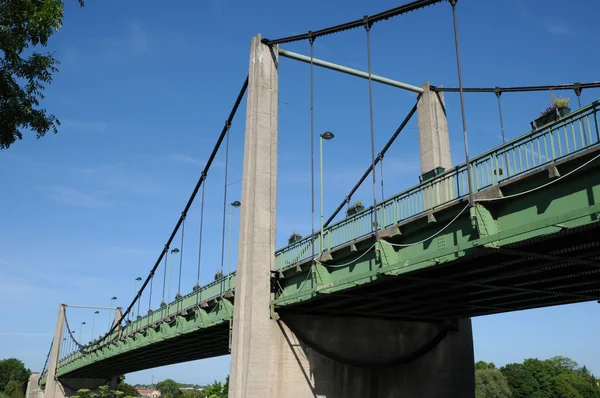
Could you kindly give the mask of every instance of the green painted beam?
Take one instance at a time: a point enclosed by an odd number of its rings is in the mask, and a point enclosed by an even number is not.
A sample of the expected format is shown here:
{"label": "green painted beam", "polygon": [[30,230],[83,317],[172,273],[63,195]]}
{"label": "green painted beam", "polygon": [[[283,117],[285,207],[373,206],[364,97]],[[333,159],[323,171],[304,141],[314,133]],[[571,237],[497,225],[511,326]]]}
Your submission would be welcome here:
{"label": "green painted beam", "polygon": [[[96,361],[102,360],[117,355],[184,333],[188,333],[199,328],[208,328],[232,318],[232,310],[228,312],[227,305],[232,306],[231,302],[220,297],[232,296],[235,285],[235,272],[198,289],[167,304],[147,315],[129,324],[120,330],[115,332],[100,344],[93,344],[60,361],[58,365],[57,376],[62,376]],[[40,385],[46,385],[45,373],[40,380]]]}
{"label": "green painted beam", "polygon": [[[564,230],[598,222],[600,210],[600,158],[584,168],[545,188],[535,190],[525,195],[510,197],[515,194],[533,189],[551,181],[551,175],[546,167],[500,186],[505,198],[499,200],[479,202],[470,212],[466,211],[464,200],[435,212],[436,223],[429,223],[427,215],[393,226],[403,232],[385,241],[375,241],[372,237],[356,243],[357,251],[344,247],[330,252],[332,260],[312,267],[308,264],[300,268],[287,268],[279,282],[282,288],[272,303],[277,308],[308,301],[318,296],[331,294],[381,280],[387,277],[408,274],[427,268],[447,266],[450,262],[462,258],[483,247],[500,247]],[[564,176],[599,153],[598,148],[592,148],[587,153],[555,163]],[[411,246],[411,242],[418,242],[434,234],[433,238]]]}

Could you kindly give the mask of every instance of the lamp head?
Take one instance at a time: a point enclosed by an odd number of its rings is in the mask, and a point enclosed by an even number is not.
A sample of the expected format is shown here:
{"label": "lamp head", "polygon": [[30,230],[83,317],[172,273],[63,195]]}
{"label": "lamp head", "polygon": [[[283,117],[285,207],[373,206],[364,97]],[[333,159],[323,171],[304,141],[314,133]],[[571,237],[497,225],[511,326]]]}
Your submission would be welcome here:
{"label": "lamp head", "polygon": [[141,281],[143,279],[141,277],[137,277],[135,280],[137,281]]}
{"label": "lamp head", "polygon": [[177,248],[175,248],[171,250],[171,253],[179,253],[180,250]]}
{"label": "lamp head", "polygon": [[118,297],[114,296],[110,299],[113,300],[117,300],[117,298]]}
{"label": "lamp head", "polygon": [[321,137],[322,138],[326,140],[330,140],[334,138],[334,134],[330,131],[327,131],[320,135]]}
{"label": "lamp head", "polygon": [[99,314],[99,313],[98,309],[96,312],[95,310],[95,314]]}
{"label": "lamp head", "polygon": [[236,200],[237,201],[232,202],[231,205],[232,206],[237,208],[237,207],[241,206],[241,202]]}

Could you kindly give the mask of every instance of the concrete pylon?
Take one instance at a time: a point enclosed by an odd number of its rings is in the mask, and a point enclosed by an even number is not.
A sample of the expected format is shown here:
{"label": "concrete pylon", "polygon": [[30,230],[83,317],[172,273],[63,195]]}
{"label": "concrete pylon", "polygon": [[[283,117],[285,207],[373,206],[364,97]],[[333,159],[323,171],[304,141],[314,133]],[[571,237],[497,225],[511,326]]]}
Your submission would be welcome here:
{"label": "concrete pylon", "polygon": [[60,385],[56,377],[56,372],[61,350],[65,317],[65,305],[60,303],[59,307],[55,329],[52,345],[48,362],[48,369],[45,390],[45,398],[61,398],[65,396]]}
{"label": "concrete pylon", "polygon": [[[246,126],[235,304],[234,308],[229,398],[323,398],[409,397],[474,398],[474,367],[470,319],[459,320],[452,331],[444,329],[447,325],[354,318],[343,319],[308,315],[295,316],[271,314],[270,276],[275,264],[277,158],[278,70],[277,46],[270,47],[261,43],[260,34],[252,39],[247,103]],[[352,360],[377,362],[379,355],[406,359],[410,363],[384,368],[375,365],[364,367],[351,365]],[[325,347],[320,353],[316,346]]]}
{"label": "concrete pylon", "polygon": [[448,127],[445,110],[444,97],[443,92],[437,92],[431,91],[428,82],[421,86],[424,91],[421,95],[417,105],[421,171],[422,179],[426,180],[452,167]]}
{"label": "concrete pylon", "polygon": [[277,46],[270,47],[261,43],[261,38],[258,34],[251,43],[244,155],[237,270],[233,327],[229,398],[269,397],[270,375],[273,363],[268,353],[274,338],[278,338],[269,310],[270,294],[270,272],[274,266],[276,215],[277,154],[278,90],[278,57]]}
{"label": "concrete pylon", "polygon": [[115,331],[119,331],[121,330],[121,326],[120,322],[122,315],[122,307],[117,307],[115,311],[115,316],[113,322],[113,327],[116,326]]}

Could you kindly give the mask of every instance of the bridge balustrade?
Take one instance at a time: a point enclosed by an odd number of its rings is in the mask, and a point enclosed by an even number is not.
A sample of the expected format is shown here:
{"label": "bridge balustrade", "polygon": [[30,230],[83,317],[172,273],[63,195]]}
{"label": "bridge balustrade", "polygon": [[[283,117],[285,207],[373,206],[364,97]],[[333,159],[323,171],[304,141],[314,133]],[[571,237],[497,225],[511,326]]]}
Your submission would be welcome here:
{"label": "bridge balustrade", "polygon": [[[471,181],[473,193],[479,192],[596,145],[599,143],[598,112],[600,108],[600,101],[596,101],[588,105],[572,112],[555,122],[548,124],[471,159]],[[467,164],[463,163],[433,178],[386,199],[376,205],[377,217],[380,228],[387,228],[468,196]],[[358,213],[329,226],[324,231],[323,236],[324,246],[322,251],[318,232],[315,238],[315,256],[374,233],[374,210],[372,206]],[[280,249],[276,253],[276,265],[278,269],[294,265],[309,260],[312,256],[311,235]]]}

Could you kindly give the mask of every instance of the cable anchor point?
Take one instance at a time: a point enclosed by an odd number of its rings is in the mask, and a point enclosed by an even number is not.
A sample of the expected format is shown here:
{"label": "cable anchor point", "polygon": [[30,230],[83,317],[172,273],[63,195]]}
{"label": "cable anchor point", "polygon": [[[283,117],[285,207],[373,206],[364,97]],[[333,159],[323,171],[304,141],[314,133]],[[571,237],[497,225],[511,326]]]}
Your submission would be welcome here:
{"label": "cable anchor point", "polygon": [[372,23],[369,19],[369,15],[365,15],[363,18],[363,23],[366,30],[366,31],[370,31],[372,24]]}

